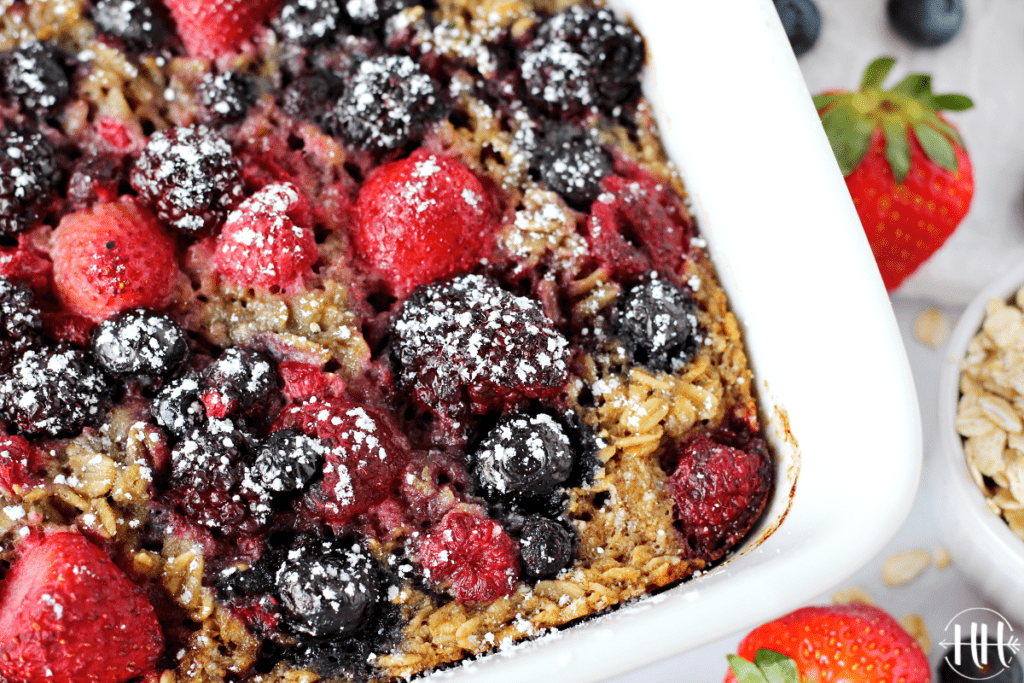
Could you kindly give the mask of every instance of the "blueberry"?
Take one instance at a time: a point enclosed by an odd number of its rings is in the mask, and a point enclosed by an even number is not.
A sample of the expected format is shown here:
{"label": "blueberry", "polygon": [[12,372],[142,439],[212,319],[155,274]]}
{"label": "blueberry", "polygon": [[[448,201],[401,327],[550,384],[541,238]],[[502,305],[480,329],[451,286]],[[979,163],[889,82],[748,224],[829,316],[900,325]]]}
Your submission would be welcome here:
{"label": "blueberry", "polygon": [[573,469],[574,453],[571,443],[560,424],[548,415],[543,413],[536,416],[515,416],[503,419],[488,434],[473,457],[474,472],[478,485],[485,497],[532,496],[543,496],[552,492],[569,477]]}
{"label": "blueberry", "polygon": [[327,550],[303,547],[290,551],[275,575],[275,584],[285,620],[292,630],[316,638],[344,638],[360,632],[373,615],[379,595],[379,584],[372,561],[361,546],[354,544],[347,548]]}
{"label": "blueberry", "polygon": [[197,377],[186,375],[164,386],[154,399],[151,409],[154,421],[176,437],[181,438],[205,422],[205,409],[200,399],[201,388]]}
{"label": "blueberry", "polygon": [[948,42],[958,33],[963,25],[965,16],[965,5],[963,0],[889,0],[887,4],[887,12],[891,25],[898,34],[914,44],[929,47],[939,46]]}
{"label": "blueberry", "polygon": [[184,331],[175,321],[165,314],[145,309],[129,309],[103,322],[96,328],[92,340],[92,352],[100,366],[110,373],[116,375],[142,375],[158,377],[170,377],[180,368],[189,355],[188,340]]}
{"label": "blueberry", "polygon": [[299,77],[290,83],[280,94],[280,106],[285,113],[292,117],[313,122],[324,127],[335,128],[332,109],[344,91],[344,83],[342,78],[330,71],[324,70],[317,70]]}
{"label": "blueberry", "polygon": [[774,0],[775,6],[795,55],[799,56],[809,51],[819,38],[822,24],[820,12],[813,0]]}
{"label": "blueberry", "polygon": [[600,192],[600,180],[613,171],[611,157],[583,130],[573,127],[565,127],[553,131],[537,152],[535,164],[542,178],[549,188],[557,193],[571,206],[581,211],[587,211]]}
{"label": "blueberry", "polygon": [[694,303],[688,294],[677,286],[663,279],[653,278],[630,289],[621,296],[613,312],[612,325],[615,333],[621,337],[632,353],[633,362],[657,371],[675,370],[691,360],[697,349],[699,332]]}
{"label": "blueberry", "polygon": [[23,111],[41,118],[53,115],[56,111],[71,95],[71,86],[64,69],[62,56],[55,47],[45,43],[33,42],[6,53],[0,53],[0,90],[9,100],[20,105]]}
{"label": "blueberry", "polygon": [[258,479],[266,489],[277,493],[302,491],[320,470],[325,448],[321,442],[293,429],[285,429],[274,432],[260,445],[253,468],[253,477]]}
{"label": "blueberry", "polygon": [[258,405],[279,387],[279,381],[276,369],[269,357],[260,351],[238,347],[230,347],[212,364],[207,368],[203,375],[203,385],[205,390],[202,396],[204,403],[209,411],[211,405],[218,405],[226,414],[237,409],[246,410]]}
{"label": "blueberry", "polygon": [[515,533],[519,544],[521,567],[524,574],[534,578],[545,578],[553,576],[573,562],[577,545],[577,537],[564,526],[556,521],[537,516],[529,516]]}
{"label": "blueberry", "polygon": [[984,651],[986,662],[976,667],[970,646],[961,646],[960,664],[955,664],[955,646],[951,647],[940,662],[937,670],[939,683],[964,683],[968,681],[986,681],[986,683],[1024,683],[1024,673],[1021,662],[1021,654],[1015,652],[1006,645],[1000,658],[999,645],[991,642]]}

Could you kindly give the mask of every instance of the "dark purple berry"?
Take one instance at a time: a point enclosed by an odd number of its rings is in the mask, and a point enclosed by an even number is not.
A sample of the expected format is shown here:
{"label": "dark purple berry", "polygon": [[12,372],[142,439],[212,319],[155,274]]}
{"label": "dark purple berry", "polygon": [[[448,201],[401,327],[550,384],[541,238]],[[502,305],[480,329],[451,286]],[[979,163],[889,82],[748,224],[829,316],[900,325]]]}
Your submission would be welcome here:
{"label": "dark purple berry", "polygon": [[58,178],[58,168],[53,147],[39,132],[10,127],[0,131],[0,235],[11,237],[34,227],[41,219],[43,213],[53,198]]}
{"label": "dark purple berry", "polygon": [[478,486],[485,498],[503,497],[544,496],[555,491],[572,473],[574,462],[573,447],[560,424],[548,415],[543,413],[536,416],[514,416],[501,420],[488,434],[473,457],[473,472]]}
{"label": "dark purple berry", "polygon": [[583,130],[572,128],[554,130],[535,155],[535,165],[548,188],[559,194],[570,206],[581,211],[587,211],[600,192],[600,180],[613,172],[611,157]]}
{"label": "dark purple berry", "polygon": [[463,275],[416,289],[404,304],[393,326],[394,350],[400,368],[399,385],[412,391],[414,397],[426,410],[457,416],[467,408],[478,414],[491,409],[513,407],[529,398],[549,398],[557,395],[568,380],[569,342],[560,334],[535,301],[503,291],[492,279],[477,275]]}
{"label": "dark purple berry", "polygon": [[150,51],[165,41],[170,34],[161,4],[152,0],[94,0],[92,14],[94,23],[99,31],[121,39],[129,51],[138,53]]}
{"label": "dark purple berry", "polygon": [[62,62],[62,57],[55,47],[43,43],[33,42],[6,53],[0,53],[0,91],[7,100],[20,106],[23,111],[41,118],[52,115],[71,96],[71,87]]}
{"label": "dark purple berry", "polygon": [[593,66],[589,59],[577,51],[567,42],[560,40],[535,41],[523,54],[520,66],[520,73],[526,100],[538,113],[555,118],[576,117],[598,103],[596,84],[594,80]]}
{"label": "dark purple berry", "polygon": [[177,438],[182,438],[204,423],[206,419],[205,409],[200,398],[201,388],[197,377],[187,375],[173,381],[162,388],[154,400],[151,409],[153,419],[161,426]]}
{"label": "dark purple berry", "polygon": [[889,0],[887,4],[887,13],[893,29],[900,35],[915,45],[930,47],[940,46],[948,42],[959,33],[964,23],[966,10],[964,0]]}
{"label": "dark purple berry", "polygon": [[275,575],[277,594],[287,623],[293,631],[315,638],[347,638],[361,631],[373,616],[376,604],[380,596],[379,583],[373,562],[366,551],[356,542],[346,547],[329,549],[302,547],[290,551]]}
{"label": "dark purple berry", "polygon": [[340,23],[341,9],[338,0],[287,0],[273,20],[272,25],[283,41],[309,47],[334,36]]}
{"label": "dark purple berry", "polygon": [[521,569],[524,575],[534,578],[547,578],[555,576],[558,572],[572,564],[575,558],[577,543],[576,535],[559,522],[537,516],[530,516],[525,519],[515,533],[519,545]]}
{"label": "dark purple berry", "polygon": [[353,23],[361,25],[370,25],[380,23],[391,16],[416,3],[409,0],[345,0],[344,4],[346,12]]}
{"label": "dark purple berry", "polygon": [[34,297],[31,291],[0,276],[0,372],[7,372],[20,355],[29,348],[39,343],[39,338],[42,332],[42,323],[41,312],[34,304]]}
{"label": "dark purple berry", "polygon": [[88,154],[76,160],[70,174],[68,184],[67,197],[73,208],[77,210],[97,204],[115,201],[121,193],[121,184],[127,184],[128,177],[124,158],[106,154]]}
{"label": "dark purple berry", "polygon": [[217,74],[207,74],[198,87],[199,100],[205,119],[213,123],[223,124],[237,121],[244,118],[249,109],[256,101],[258,93],[254,83],[248,77],[233,71]]}
{"label": "dark purple berry", "polygon": [[438,116],[440,89],[438,84],[409,57],[404,55],[387,55],[367,59],[358,64],[348,78],[345,92],[335,105],[333,114],[337,132],[351,144],[377,151],[398,149],[422,136],[425,124]]}
{"label": "dark purple berry", "polygon": [[268,490],[275,493],[289,493],[304,490],[321,470],[321,464],[327,450],[320,440],[308,436],[294,429],[283,429],[273,433],[260,445],[252,471],[252,476]]}
{"label": "dark purple berry", "polygon": [[11,369],[0,381],[0,409],[4,420],[13,425],[23,434],[58,437],[75,436],[84,426],[96,423],[109,399],[110,381],[84,351],[61,346],[54,348],[30,348],[16,361]]}
{"label": "dark purple berry", "polygon": [[[809,51],[818,40],[822,26],[821,15],[813,0],[774,0],[775,7],[795,55],[799,56]],[[893,4],[889,3],[891,14]],[[935,4],[949,4],[942,2]]]}
{"label": "dark purple berry", "polygon": [[160,221],[187,235],[196,235],[205,230],[210,230],[222,224],[228,212],[244,198],[239,167],[227,142],[209,128],[201,126],[172,128],[154,133],[144,149],[131,173],[131,185],[139,194],[141,200],[152,207]]}
{"label": "dark purple berry", "polygon": [[614,330],[625,342],[632,352],[632,358],[635,363],[660,371],[676,370],[691,360],[698,348],[701,338],[693,300],[684,290],[666,280],[653,278],[630,289],[621,296],[613,313],[612,325]]}
{"label": "dark purple berry", "polygon": [[92,352],[100,366],[113,375],[144,375],[156,377],[170,377],[181,367],[189,355],[188,339],[183,329],[171,318],[165,314],[145,309],[132,309],[123,312],[99,324],[94,332],[92,340]]}
{"label": "dark purple berry", "polygon": [[283,111],[288,115],[295,118],[313,122],[324,127],[333,129],[337,127],[327,121],[333,121],[333,108],[344,90],[344,80],[332,72],[320,70],[298,77],[284,89],[280,97],[280,104]]}
{"label": "dark purple berry", "polygon": [[212,364],[204,372],[202,382],[204,388],[201,397],[209,415],[213,417],[221,417],[237,410],[244,411],[260,405],[280,384],[276,369],[272,361],[263,352],[239,347],[230,347]]}

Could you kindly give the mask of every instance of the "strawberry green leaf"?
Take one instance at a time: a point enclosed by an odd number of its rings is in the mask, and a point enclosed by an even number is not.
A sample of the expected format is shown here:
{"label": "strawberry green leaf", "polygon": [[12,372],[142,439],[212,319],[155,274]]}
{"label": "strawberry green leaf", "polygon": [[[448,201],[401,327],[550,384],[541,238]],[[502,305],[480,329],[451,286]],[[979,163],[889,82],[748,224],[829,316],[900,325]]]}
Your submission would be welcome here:
{"label": "strawberry green leaf", "polygon": [[727,657],[731,668],[739,683],[768,683],[767,679],[754,664],[736,655],[729,654]]}
{"label": "strawberry green leaf", "polygon": [[841,94],[821,94],[813,97],[812,100],[817,111],[820,111],[843,97]]}
{"label": "strawberry green leaf", "polygon": [[941,110],[956,111],[964,111],[973,107],[975,103],[968,97],[961,94],[942,94],[933,96],[932,100],[937,109]]}
{"label": "strawberry green leaf", "polygon": [[898,92],[923,101],[925,103],[930,105],[932,97],[931,88],[931,79],[930,75],[924,74],[909,74],[891,90],[894,92]]}
{"label": "strawberry green leaf", "polygon": [[872,87],[876,87],[880,86],[888,75],[895,63],[895,59],[890,57],[879,57],[870,63],[863,76],[861,84],[861,90],[865,90]]}
{"label": "strawberry green leaf", "polygon": [[926,156],[932,161],[948,171],[955,173],[958,167],[954,149],[951,143],[940,133],[927,125],[917,124],[913,126],[914,133]]}
{"label": "strawberry green leaf", "polygon": [[936,129],[943,134],[961,148],[965,147],[964,143],[959,133],[951,126],[937,116],[933,115],[926,118],[926,123],[930,126]]}
{"label": "strawberry green leaf", "polygon": [[864,157],[870,145],[874,124],[865,118],[857,116],[850,106],[843,106],[827,111],[822,117],[822,123],[842,172],[845,177],[854,171]]}
{"label": "strawberry green leaf", "polygon": [[794,660],[787,656],[769,649],[763,648],[757,650],[754,660],[756,666],[769,683],[799,683],[799,674]]}
{"label": "strawberry green leaf", "polygon": [[894,120],[884,120],[883,125],[886,140],[885,155],[891,170],[898,184],[903,183],[910,169],[910,150],[905,125],[902,121]]}

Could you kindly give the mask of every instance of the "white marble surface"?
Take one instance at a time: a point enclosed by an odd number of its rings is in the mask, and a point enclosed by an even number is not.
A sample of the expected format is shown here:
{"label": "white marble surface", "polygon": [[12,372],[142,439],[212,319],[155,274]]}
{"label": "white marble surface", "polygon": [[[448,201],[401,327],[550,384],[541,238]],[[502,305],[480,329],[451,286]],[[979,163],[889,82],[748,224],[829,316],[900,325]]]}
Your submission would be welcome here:
{"label": "white marble surface", "polygon": [[[945,625],[962,609],[989,606],[954,565],[940,571],[933,564],[915,581],[903,587],[887,587],[881,579],[881,564],[893,553],[918,548],[933,552],[942,544],[933,516],[934,500],[930,466],[938,457],[936,394],[942,350],[930,349],[913,338],[913,320],[928,306],[939,305],[946,311],[951,327],[965,304],[997,273],[1024,258],[1024,5],[1018,0],[967,0],[968,19],[962,32],[950,44],[936,49],[916,48],[899,39],[887,25],[883,0],[818,0],[824,19],[823,35],[814,49],[799,60],[811,93],[839,87],[855,88],[866,65],[877,55],[897,57],[892,83],[912,71],[932,73],[935,92],[961,92],[974,98],[976,108],[949,116],[960,129],[973,159],[976,190],[970,213],[947,244],[891,298],[912,367],[920,401],[925,447],[922,484],[908,519],[886,548],[843,586],[859,586],[873,596],[877,604],[898,617],[913,612],[923,617],[934,645],[929,655],[934,667],[941,659]],[[727,666],[725,655],[733,651],[746,630],[702,648],[612,679],[607,683],[712,683],[723,679]],[[828,603],[829,594],[813,602]]]}

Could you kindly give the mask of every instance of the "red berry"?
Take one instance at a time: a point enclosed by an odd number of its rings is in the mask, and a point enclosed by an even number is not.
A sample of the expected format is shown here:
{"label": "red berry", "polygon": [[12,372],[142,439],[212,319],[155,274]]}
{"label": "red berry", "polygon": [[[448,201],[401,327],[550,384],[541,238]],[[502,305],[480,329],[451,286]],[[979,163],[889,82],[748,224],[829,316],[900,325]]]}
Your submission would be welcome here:
{"label": "red berry", "polygon": [[313,398],[303,404],[286,408],[274,425],[273,431],[292,428],[321,440],[327,448],[324,465],[324,477],[319,489],[313,492],[312,504],[330,523],[342,524],[385,499],[390,492],[391,484],[407,460],[406,445],[399,440],[397,431],[384,414],[366,406],[342,398]]}
{"label": "red berry", "polygon": [[324,372],[319,366],[295,361],[283,361],[278,364],[278,371],[283,385],[282,390],[286,398],[290,400],[299,400],[317,396],[339,396],[343,392],[345,384],[343,379],[336,375]]}
{"label": "red berry", "polygon": [[269,16],[279,3],[279,0],[252,0],[247,2],[243,0],[163,0],[173,18],[179,33],[190,55],[211,58],[236,47],[251,36],[255,28]]}
{"label": "red berry", "polygon": [[38,296],[43,294],[48,290],[52,269],[52,263],[33,250],[26,238],[22,235],[16,247],[0,247],[0,275],[12,282],[23,284],[28,287]]}
{"label": "red berry", "polygon": [[770,457],[763,443],[757,439],[751,439],[745,450],[715,442],[705,434],[699,434],[683,444],[678,465],[667,480],[667,485],[675,500],[677,517],[695,556],[714,560],[748,532],[762,511],[772,484],[772,467]]}
{"label": "red berry", "polygon": [[310,214],[308,204],[295,186],[288,183],[267,186],[248,199],[229,215],[218,238],[215,259],[218,273],[242,287],[285,288],[301,282],[302,276],[309,273],[317,258],[317,249],[313,231],[307,227]]}
{"label": "red berry", "polygon": [[19,499],[24,491],[43,481],[40,477],[34,475],[41,467],[42,457],[38,450],[21,436],[14,435],[10,436],[0,436],[0,493],[15,499]]}
{"label": "red berry", "polygon": [[55,288],[60,299],[71,312],[100,322],[121,310],[140,307],[159,309],[167,305],[180,272],[176,258],[174,241],[149,211],[128,197],[117,202],[99,205],[65,216],[55,232],[52,251]]}
{"label": "red berry", "polygon": [[357,200],[359,220],[352,235],[356,252],[372,267],[380,272],[388,291],[403,299],[416,287],[456,273],[469,270],[492,252],[493,234],[497,224],[493,199],[478,177],[455,159],[418,150],[408,158],[385,165],[375,172],[362,187]]}
{"label": "red berry", "polygon": [[490,601],[512,593],[519,576],[518,548],[516,542],[507,534],[499,523],[486,517],[456,509],[449,512],[440,523],[419,545],[419,560],[429,578],[440,585],[447,585],[456,599],[460,601],[478,600]]}
{"label": "red berry", "polygon": [[154,611],[142,589],[134,584],[102,550],[75,531],[59,531],[25,541],[20,557],[11,568],[0,589],[0,674],[12,681],[53,681],[57,683],[119,683],[139,677],[154,669],[164,647],[163,635]]}

